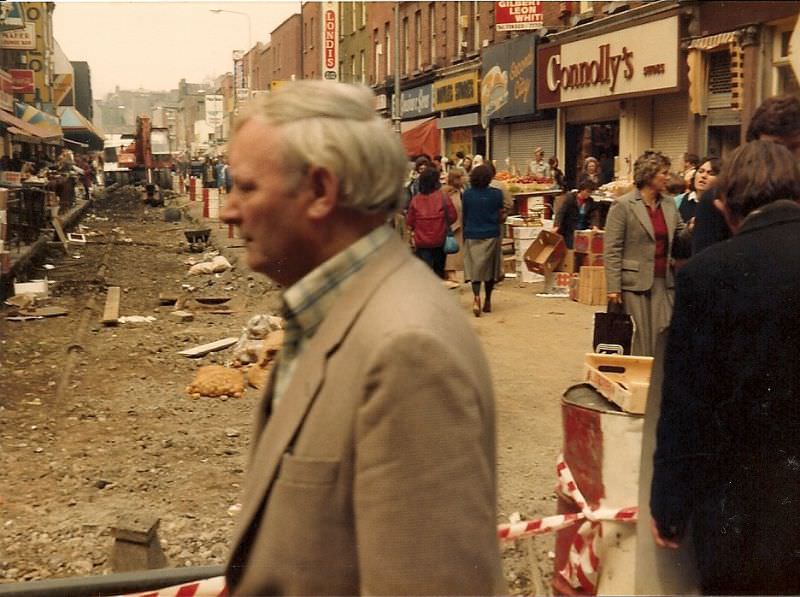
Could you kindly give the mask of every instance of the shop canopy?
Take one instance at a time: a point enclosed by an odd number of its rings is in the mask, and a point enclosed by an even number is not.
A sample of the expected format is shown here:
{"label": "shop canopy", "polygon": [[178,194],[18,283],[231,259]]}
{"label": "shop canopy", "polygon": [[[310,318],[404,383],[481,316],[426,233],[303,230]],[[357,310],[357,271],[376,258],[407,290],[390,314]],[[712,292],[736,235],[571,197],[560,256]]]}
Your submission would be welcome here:
{"label": "shop canopy", "polygon": [[87,147],[93,150],[102,150],[104,145],[103,136],[101,132],[85,117],[74,107],[70,106],[66,106],[58,108],[60,119],[60,125],[63,131],[65,140],[71,141]]}
{"label": "shop canopy", "polygon": [[46,142],[51,139],[49,131],[38,126],[25,121],[4,110],[0,110],[0,127],[4,128],[6,132],[14,136],[16,140],[28,143],[37,143]]}
{"label": "shop canopy", "polygon": [[20,119],[32,125],[35,125],[42,133],[41,137],[45,143],[60,144],[63,135],[58,118],[27,104],[20,102],[15,102],[15,115]]}
{"label": "shop canopy", "polygon": [[437,125],[437,118],[428,118],[424,119],[401,123],[401,139],[408,156],[417,156],[421,154],[425,154],[432,158],[436,155],[441,154],[441,150],[440,131]]}

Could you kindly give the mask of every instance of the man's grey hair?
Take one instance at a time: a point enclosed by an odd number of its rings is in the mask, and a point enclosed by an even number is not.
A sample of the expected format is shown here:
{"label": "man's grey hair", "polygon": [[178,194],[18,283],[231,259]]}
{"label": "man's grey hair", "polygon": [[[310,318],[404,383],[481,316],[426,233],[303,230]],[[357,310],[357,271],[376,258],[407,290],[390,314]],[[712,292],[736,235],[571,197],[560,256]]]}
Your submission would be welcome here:
{"label": "man's grey hair", "polygon": [[336,175],[340,180],[339,199],[340,205],[365,213],[393,212],[400,203],[407,166],[407,157],[398,137],[375,111],[373,93],[368,87],[323,81],[304,80],[286,83],[278,89],[251,101],[241,115],[235,125],[237,131],[249,119],[258,119],[278,129],[284,144],[283,158],[289,174],[294,172],[299,180],[311,166],[324,167]]}

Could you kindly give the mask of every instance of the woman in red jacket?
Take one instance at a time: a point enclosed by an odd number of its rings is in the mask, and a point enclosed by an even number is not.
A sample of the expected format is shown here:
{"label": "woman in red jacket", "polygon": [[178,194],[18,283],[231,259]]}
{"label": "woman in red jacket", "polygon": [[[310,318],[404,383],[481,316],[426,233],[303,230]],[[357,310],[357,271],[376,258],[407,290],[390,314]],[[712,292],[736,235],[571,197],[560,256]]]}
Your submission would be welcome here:
{"label": "woman in red jacket", "polygon": [[444,278],[446,256],[443,247],[445,241],[447,224],[455,222],[457,215],[456,209],[451,199],[440,187],[440,174],[435,168],[429,167],[421,173],[418,180],[419,192],[411,199],[406,217],[406,222],[413,234],[414,249],[415,255],[427,263],[440,278]]}

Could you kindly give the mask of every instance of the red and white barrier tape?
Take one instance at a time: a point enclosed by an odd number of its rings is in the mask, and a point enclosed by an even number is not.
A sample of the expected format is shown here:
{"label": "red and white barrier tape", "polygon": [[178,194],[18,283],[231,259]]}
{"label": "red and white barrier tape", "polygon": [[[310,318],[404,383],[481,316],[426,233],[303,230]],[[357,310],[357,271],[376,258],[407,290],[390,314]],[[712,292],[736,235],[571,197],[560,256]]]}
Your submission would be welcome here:
{"label": "red and white barrier tape", "polygon": [[141,593],[133,593],[120,597],[227,597],[228,593],[224,575],[207,579],[204,579],[181,585],[177,585],[153,591],[149,591]]}
{"label": "red and white barrier tape", "polygon": [[523,521],[516,523],[498,526],[498,537],[502,540],[509,540],[557,531],[575,524],[582,522],[570,547],[567,565],[558,573],[574,588],[579,588],[590,594],[595,594],[601,557],[600,549],[602,534],[602,521],[635,522],[638,516],[638,507],[616,508],[603,507],[594,509],[590,508],[577,486],[569,468],[564,460],[563,455],[559,455],[557,463],[558,489],[572,500],[581,511],[577,513],[551,516],[532,521]]}
{"label": "red and white barrier tape", "polygon": [[[499,525],[497,531],[499,540],[512,540],[557,531],[582,522],[570,547],[567,565],[558,573],[574,588],[583,590],[589,594],[596,594],[596,589],[599,567],[601,562],[600,543],[602,536],[602,521],[635,522],[638,516],[638,507],[616,508],[603,507],[591,509],[577,486],[569,468],[564,460],[563,455],[559,455],[557,463],[558,489],[575,503],[582,512],[545,517],[538,520]],[[130,594],[123,597],[227,597],[227,589],[224,575],[194,582],[144,593]]]}

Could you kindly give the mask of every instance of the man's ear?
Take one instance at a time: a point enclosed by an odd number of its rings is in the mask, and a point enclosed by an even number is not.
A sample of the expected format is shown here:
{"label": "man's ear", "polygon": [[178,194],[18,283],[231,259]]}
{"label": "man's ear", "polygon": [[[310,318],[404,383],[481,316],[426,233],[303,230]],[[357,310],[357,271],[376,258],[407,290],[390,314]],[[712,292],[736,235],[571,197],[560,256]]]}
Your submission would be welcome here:
{"label": "man's ear", "polygon": [[326,168],[316,167],[311,170],[308,176],[310,197],[307,212],[308,216],[313,219],[322,219],[331,213],[336,206],[338,201],[339,189],[339,181],[337,176]]}
{"label": "man's ear", "polygon": [[721,198],[716,198],[713,203],[715,207],[723,216],[732,234],[735,234],[740,224],[739,219],[734,217],[730,212],[725,202]]}

